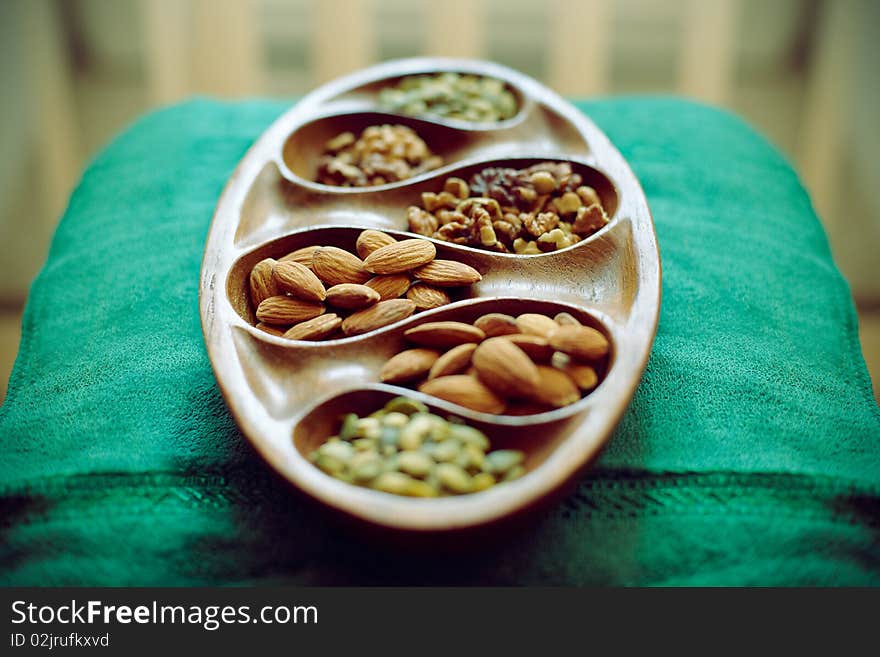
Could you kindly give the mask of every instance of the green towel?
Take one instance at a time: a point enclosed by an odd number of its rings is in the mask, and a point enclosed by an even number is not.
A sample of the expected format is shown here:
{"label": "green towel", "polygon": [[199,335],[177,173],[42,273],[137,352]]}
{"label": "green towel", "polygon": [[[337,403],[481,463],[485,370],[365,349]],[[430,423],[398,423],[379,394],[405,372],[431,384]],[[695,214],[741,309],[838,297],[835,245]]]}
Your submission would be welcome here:
{"label": "green towel", "polygon": [[198,99],[142,118],[95,159],[82,178],[56,234],[47,263],[33,285],[24,317],[22,343],[0,418],[2,526],[0,581],[6,584],[157,585],[252,583],[331,584],[715,585],[880,585],[880,418],[857,342],[856,321],[847,285],[832,262],[825,236],[795,173],[776,151],[737,118],[713,109],[674,99],[624,99],[580,104],[627,157],[644,187],[655,218],[663,263],[663,302],[658,334],[643,381],[614,438],[572,494],[502,541],[474,542],[448,555],[435,548],[402,548],[350,533],[269,472],[237,430],[216,387],[202,340],[196,300],[201,256],[214,206],[229,175],[252,142],[287,106],[278,102],[221,103]]}

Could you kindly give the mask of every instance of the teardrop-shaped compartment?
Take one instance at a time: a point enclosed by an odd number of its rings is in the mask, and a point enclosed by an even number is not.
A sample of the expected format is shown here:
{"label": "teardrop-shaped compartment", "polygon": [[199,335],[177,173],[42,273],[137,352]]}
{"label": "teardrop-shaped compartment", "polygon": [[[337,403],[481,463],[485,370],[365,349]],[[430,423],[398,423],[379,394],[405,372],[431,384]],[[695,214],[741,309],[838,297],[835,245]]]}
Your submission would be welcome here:
{"label": "teardrop-shaped compartment", "polygon": [[[575,244],[601,233],[612,224],[625,205],[629,215],[638,207],[638,198],[623,198],[615,181],[606,172],[579,159],[555,156],[521,155],[516,157],[482,160],[439,169],[414,179],[379,188],[343,188],[287,183],[272,165],[265,181],[260,177],[242,205],[236,230],[236,242],[243,245],[265,240],[271,236],[310,225],[355,224],[382,229],[397,228],[426,236],[437,235],[441,240],[498,253],[516,253],[515,241],[535,242],[535,247],[524,255],[560,250],[557,242],[567,249],[565,240],[541,242],[539,213],[526,202],[504,201],[495,183],[499,176],[510,183],[509,171],[520,171],[542,166],[560,171],[570,170],[569,181],[579,180],[578,185],[571,184],[574,204],[569,214],[561,217],[557,224],[570,224],[562,237],[570,236],[582,207],[584,213],[592,202],[601,205],[600,222],[581,232]],[[470,199],[484,193],[481,187],[470,189],[475,177],[481,177],[491,188],[484,192],[497,196],[487,208],[492,213],[490,217],[495,235],[484,239],[472,215],[484,202]],[[515,225],[511,226],[503,211],[507,202],[517,203]],[[547,195],[543,200],[549,202],[564,195],[566,187],[560,187],[560,193]],[[516,190],[519,185],[509,184],[509,192],[514,195],[524,193]],[[449,216],[458,209],[464,210],[465,217]],[[334,188],[339,193],[323,193]],[[582,186],[581,197],[575,191]],[[530,233],[528,222],[534,222]]]}

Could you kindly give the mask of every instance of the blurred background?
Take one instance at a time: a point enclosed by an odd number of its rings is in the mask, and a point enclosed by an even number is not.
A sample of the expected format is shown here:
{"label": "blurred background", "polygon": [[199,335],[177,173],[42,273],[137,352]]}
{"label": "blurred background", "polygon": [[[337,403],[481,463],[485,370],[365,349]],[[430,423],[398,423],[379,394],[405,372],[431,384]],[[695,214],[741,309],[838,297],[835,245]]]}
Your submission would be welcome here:
{"label": "blurred background", "polygon": [[489,58],[525,72],[571,98],[626,94],[680,94],[725,107],[743,116],[775,143],[798,168],[827,230],[836,261],[849,280],[859,312],[863,350],[874,375],[876,396],[880,371],[880,198],[873,188],[880,175],[880,2],[873,0],[199,0],[0,0],[0,292],[0,396],[2,400],[19,339],[20,315],[30,283],[42,265],[54,227],[83,168],[101,147],[143,112],[199,93],[230,99],[253,96],[294,97],[335,76],[385,59],[421,55]]}

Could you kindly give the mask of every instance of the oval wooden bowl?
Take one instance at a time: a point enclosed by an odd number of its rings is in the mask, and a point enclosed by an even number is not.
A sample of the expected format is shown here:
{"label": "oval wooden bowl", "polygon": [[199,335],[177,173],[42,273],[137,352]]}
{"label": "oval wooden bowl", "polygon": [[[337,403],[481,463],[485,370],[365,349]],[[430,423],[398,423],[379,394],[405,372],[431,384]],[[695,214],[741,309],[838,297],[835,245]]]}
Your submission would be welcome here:
{"label": "oval wooden bowl", "polygon": [[[656,331],[660,301],[660,259],[651,215],[640,185],[622,156],[590,120],[553,92],[524,75],[489,62],[439,59],[410,59],[384,63],[334,81],[315,90],[275,122],[249,150],[230,179],[218,203],[206,244],[200,282],[200,311],[207,350],[222,393],[242,431],[267,462],[293,484],[322,503],[370,525],[409,532],[439,532],[475,528],[530,509],[572,480],[595,456],[621,418],[641,379]],[[253,328],[253,312],[247,301],[247,276],[255,262],[315,243],[352,249],[360,229],[375,228],[408,237],[405,210],[424,191],[437,191],[450,174],[466,177],[488,165],[521,167],[545,160],[568,161],[600,195],[611,220],[601,231],[564,250],[536,255],[500,254],[435,240],[439,257],[464,261],[481,271],[483,279],[449,304],[362,335],[319,342],[290,341]],[[603,381],[593,392],[573,405],[536,415],[492,415],[474,411],[410,390],[376,382],[382,364],[402,347],[404,330],[424,322],[445,319],[470,321],[487,312],[554,314],[564,310],[604,332],[613,346]],[[455,414],[487,433],[494,448],[509,447],[525,451],[527,473],[520,479],[474,494],[431,499],[406,498],[351,485],[327,476],[307,460],[308,453],[336,430],[341,412],[369,413],[400,393],[419,399],[441,414]],[[358,130],[377,121],[411,125],[446,162],[442,168],[396,183],[367,188],[334,187],[311,182],[324,141],[343,130]],[[379,90],[406,75],[441,71],[471,73],[504,79],[519,101],[519,112],[512,118],[494,125],[406,116],[383,112],[376,103]]]}

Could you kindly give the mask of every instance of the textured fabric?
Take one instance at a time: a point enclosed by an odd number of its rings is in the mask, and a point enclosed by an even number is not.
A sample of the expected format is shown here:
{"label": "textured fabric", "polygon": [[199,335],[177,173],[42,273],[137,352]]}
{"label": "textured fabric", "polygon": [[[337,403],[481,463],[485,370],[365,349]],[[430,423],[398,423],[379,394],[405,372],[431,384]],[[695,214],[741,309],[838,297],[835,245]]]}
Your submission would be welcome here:
{"label": "textured fabric", "polygon": [[640,177],[655,218],[663,263],[663,302],[659,329],[646,374],[625,417],[601,458],[572,493],[540,517],[495,541],[472,542],[449,554],[438,548],[401,547],[350,533],[269,472],[236,429],[216,386],[201,337],[197,301],[198,274],[211,214],[224,183],[253,140],[286,108],[276,101],[227,104],[198,100],[146,116],[95,159],[74,194],[26,307],[20,352],[0,414],[2,527],[0,581],[7,584],[171,585],[249,582],[321,584],[686,584],[709,585],[880,584],[880,418],[860,352],[849,290],[830,258],[825,236],[793,171],[772,147],[736,118],[716,110],[672,99],[585,102],[581,107],[607,132]]}

